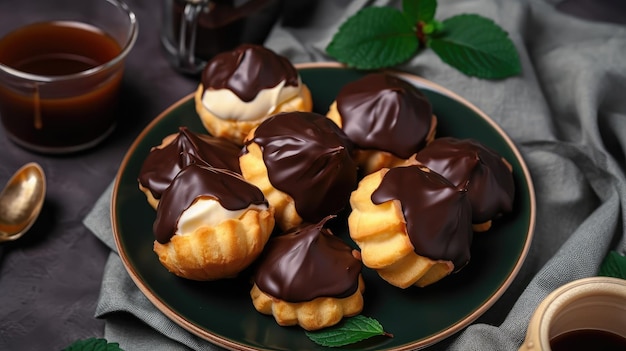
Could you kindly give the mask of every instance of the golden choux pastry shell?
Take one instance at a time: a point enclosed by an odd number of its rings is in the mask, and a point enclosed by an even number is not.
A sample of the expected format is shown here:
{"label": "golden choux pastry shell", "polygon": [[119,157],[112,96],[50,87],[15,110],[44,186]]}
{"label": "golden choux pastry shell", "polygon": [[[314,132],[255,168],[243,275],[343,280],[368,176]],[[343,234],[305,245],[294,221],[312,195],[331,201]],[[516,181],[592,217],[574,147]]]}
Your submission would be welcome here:
{"label": "golden choux pastry shell", "polygon": [[234,277],[240,272],[247,267],[259,256],[273,231],[274,223],[273,209],[271,207],[267,210],[248,209],[239,219],[226,219],[214,227],[204,226],[197,229],[192,233],[181,235],[173,235],[170,241],[164,245],[155,240],[153,248],[162,264],[171,272],[178,276],[189,279],[203,281]]}
{"label": "golden choux pastry shell", "polygon": [[360,248],[362,259],[364,265],[377,271],[380,277],[396,287],[405,288],[414,285],[422,287],[429,285],[443,278],[451,273],[454,267],[451,261],[433,259],[416,254],[407,232],[406,223],[399,201],[389,201],[376,205],[371,200],[371,195],[378,187],[389,168],[384,168],[363,178],[360,182],[356,190],[352,192],[350,199],[352,211],[348,218],[350,236]]}
{"label": "golden choux pastry shell", "polygon": [[298,325],[309,331],[316,330],[337,324],[342,318],[357,315],[362,311],[364,301],[362,295],[365,288],[364,281],[360,275],[357,291],[353,294],[345,298],[321,297],[305,302],[288,302],[271,296],[266,294],[258,288],[256,284],[252,287],[250,294],[255,308],[261,313],[273,316],[278,324],[282,326]]}

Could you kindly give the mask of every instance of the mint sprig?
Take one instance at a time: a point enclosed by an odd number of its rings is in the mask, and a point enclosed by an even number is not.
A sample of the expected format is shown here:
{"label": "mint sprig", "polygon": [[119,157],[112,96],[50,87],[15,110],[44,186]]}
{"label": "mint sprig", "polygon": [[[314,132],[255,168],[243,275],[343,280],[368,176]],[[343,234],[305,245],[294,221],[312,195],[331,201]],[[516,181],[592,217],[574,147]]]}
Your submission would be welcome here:
{"label": "mint sprig", "polygon": [[393,337],[393,335],[385,332],[381,324],[375,319],[360,315],[358,315],[345,319],[340,323],[334,326],[317,331],[308,331],[304,333],[314,342],[320,345],[328,347],[339,347],[354,343],[376,336],[383,335]]}
{"label": "mint sprig", "polygon": [[621,255],[615,251],[610,251],[605,258],[601,264],[598,274],[600,276],[614,277],[617,278],[626,279],[626,257]]}
{"label": "mint sprig", "polygon": [[108,343],[106,339],[100,338],[89,338],[87,339],[77,340],[70,345],[66,347],[63,351],[124,351],[120,348],[118,343]]}
{"label": "mint sprig", "polygon": [[333,37],[326,50],[329,55],[350,67],[367,70],[390,67],[403,63],[417,54],[421,48],[430,48],[446,63],[467,75],[485,79],[500,79],[516,75],[521,72],[521,64],[515,46],[506,32],[493,21],[476,14],[462,14],[451,17],[440,22],[435,19],[437,0],[403,0],[401,10],[390,7],[365,7],[345,21]]}

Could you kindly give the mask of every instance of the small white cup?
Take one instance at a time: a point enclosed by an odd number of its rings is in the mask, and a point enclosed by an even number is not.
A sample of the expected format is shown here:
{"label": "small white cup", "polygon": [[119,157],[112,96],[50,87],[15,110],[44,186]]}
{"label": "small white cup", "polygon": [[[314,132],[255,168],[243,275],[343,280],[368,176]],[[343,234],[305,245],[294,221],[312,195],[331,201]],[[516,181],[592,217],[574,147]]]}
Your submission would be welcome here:
{"label": "small white cup", "polygon": [[551,351],[550,341],[565,333],[578,330],[598,330],[612,333],[622,337],[626,338],[626,280],[608,277],[591,277],[574,281],[564,285],[551,293],[540,303],[530,320],[525,340],[519,349],[521,351]]}

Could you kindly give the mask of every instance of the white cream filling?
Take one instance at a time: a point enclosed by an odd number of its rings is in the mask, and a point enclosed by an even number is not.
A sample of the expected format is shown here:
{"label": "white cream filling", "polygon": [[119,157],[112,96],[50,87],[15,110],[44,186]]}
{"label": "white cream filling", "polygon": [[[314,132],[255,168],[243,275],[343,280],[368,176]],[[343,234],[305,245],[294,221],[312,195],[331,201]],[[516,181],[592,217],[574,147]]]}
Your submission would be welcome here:
{"label": "white cream filling", "polygon": [[188,208],[180,216],[175,234],[180,235],[191,234],[198,228],[204,226],[216,226],[226,219],[238,219],[249,209],[266,210],[268,206],[262,205],[252,205],[247,208],[233,211],[223,208],[219,201],[212,198],[199,198]]}
{"label": "white cream filling", "polygon": [[282,80],[276,87],[261,90],[252,101],[248,102],[243,101],[229,89],[205,90],[202,97],[203,106],[211,113],[222,120],[252,121],[259,119],[271,113],[282,103],[299,95],[302,84],[300,80],[297,87],[289,86],[285,86],[286,81]]}

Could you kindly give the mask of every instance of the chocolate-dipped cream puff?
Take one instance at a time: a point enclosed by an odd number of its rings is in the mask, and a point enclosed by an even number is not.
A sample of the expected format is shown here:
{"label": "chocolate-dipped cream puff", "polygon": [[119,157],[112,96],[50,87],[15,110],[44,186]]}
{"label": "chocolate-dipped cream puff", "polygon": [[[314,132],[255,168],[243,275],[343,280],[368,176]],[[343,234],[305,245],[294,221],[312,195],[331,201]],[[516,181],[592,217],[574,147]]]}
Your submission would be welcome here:
{"label": "chocolate-dipped cream puff", "polygon": [[440,174],[456,185],[468,182],[468,197],[472,206],[472,219],[474,231],[486,231],[492,226],[492,220],[512,210],[515,191],[511,165],[499,154],[478,141],[471,139],[459,139],[450,137],[436,139],[414,157],[417,163],[425,166]]}
{"label": "chocolate-dipped cream puff", "polygon": [[197,163],[217,168],[227,169],[235,172],[240,173],[238,156],[242,149],[233,143],[221,138],[217,138],[206,134],[198,134],[193,132],[186,127],[180,127],[178,133],[168,135],[163,140],[161,144],[152,148],[142,164],[138,178],[139,189],[146,195],[149,204],[156,210],[160,198],[173,179],[183,168],[192,163]]}
{"label": "chocolate-dipped cream puff", "polygon": [[233,50],[219,54],[209,61],[202,73],[201,81],[194,96],[196,110],[204,126],[212,135],[226,138],[240,145],[251,130],[268,117],[279,112],[300,111],[312,111],[312,98],[308,87],[302,83],[299,73],[288,59],[262,46],[247,44],[243,44]]}
{"label": "chocolate-dipped cream puff", "polygon": [[361,273],[362,265],[357,252],[323,226],[328,217],[317,224],[307,224],[291,229],[284,234],[271,238],[258,262],[253,280],[254,284],[250,293],[254,306],[259,312],[273,316],[280,326],[298,325],[307,330],[315,330],[334,325],[344,317],[359,314],[363,307],[364,282]]}
{"label": "chocolate-dipped cream puff", "polygon": [[472,239],[471,216],[471,207],[464,186],[457,187],[437,173],[418,166],[401,166],[393,168],[384,168],[363,178],[358,187],[352,194],[350,200],[352,211],[348,218],[350,235],[360,248],[364,265],[375,270],[385,280],[396,287],[405,288],[414,285],[422,287],[431,284],[464,267],[470,261],[470,247]]}
{"label": "chocolate-dipped cream puff", "polygon": [[155,239],[153,248],[163,266],[176,275],[184,278],[203,281],[234,277],[253,262],[258,257],[269,238],[274,228],[273,210],[259,189],[246,181],[238,174],[231,171],[192,164],[180,171],[163,194],[157,209],[157,214],[153,227]]}
{"label": "chocolate-dipped cream puff", "polygon": [[313,112],[285,112],[270,117],[249,133],[239,160],[243,177],[263,191],[271,206],[275,208],[276,223],[281,229],[286,230],[303,222],[315,223],[328,215],[335,215],[347,206],[350,193],[357,186],[357,167],[352,157],[352,145],[345,135],[334,123],[324,116]]}
{"label": "chocolate-dipped cream puff", "polygon": [[389,168],[402,164],[434,138],[436,130],[437,119],[427,98],[418,88],[399,77],[384,73],[371,73],[342,87],[337,97],[330,107],[327,116],[340,126],[357,149],[357,162],[365,175],[385,167]]}

